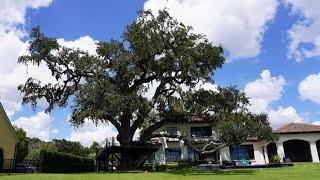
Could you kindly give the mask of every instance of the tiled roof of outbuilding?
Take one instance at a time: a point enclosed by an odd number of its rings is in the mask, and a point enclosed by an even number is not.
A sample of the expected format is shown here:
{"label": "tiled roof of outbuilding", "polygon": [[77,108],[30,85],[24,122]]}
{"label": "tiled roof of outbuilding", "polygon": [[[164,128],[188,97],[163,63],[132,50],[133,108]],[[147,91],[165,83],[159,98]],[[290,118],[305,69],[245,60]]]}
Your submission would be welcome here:
{"label": "tiled roof of outbuilding", "polygon": [[312,133],[319,132],[320,134],[320,125],[314,125],[298,123],[290,123],[273,131],[273,133],[278,134],[282,134],[299,133]]}

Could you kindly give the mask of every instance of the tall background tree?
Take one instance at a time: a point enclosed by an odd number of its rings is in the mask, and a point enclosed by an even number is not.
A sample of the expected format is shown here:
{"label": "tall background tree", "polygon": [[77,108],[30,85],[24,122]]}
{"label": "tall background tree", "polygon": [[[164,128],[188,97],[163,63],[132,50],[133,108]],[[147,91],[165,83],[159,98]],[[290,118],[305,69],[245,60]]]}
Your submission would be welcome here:
{"label": "tall background tree", "polygon": [[[87,119],[96,122],[108,122],[113,124],[118,132],[117,139],[122,147],[126,147],[139,144],[144,145],[153,135],[154,130],[168,122],[177,121],[181,122],[188,118],[196,113],[202,117],[221,124],[221,133],[231,132],[229,130],[255,125],[268,132],[270,131],[266,117],[260,118],[250,114],[243,106],[248,102],[242,103],[247,98],[239,99],[233,95],[233,89],[220,88],[219,92],[200,90],[196,90],[195,86],[200,83],[213,83],[213,75],[215,70],[224,64],[223,47],[215,46],[207,40],[205,36],[193,33],[192,28],[175,20],[165,11],[159,11],[156,16],[149,11],[142,11],[136,20],[126,28],[121,41],[113,40],[105,42],[99,42],[96,51],[98,55],[92,55],[78,49],[71,49],[59,45],[56,39],[45,36],[38,27],[32,30],[29,50],[30,55],[19,57],[19,63],[24,64],[46,65],[57,82],[45,84],[31,77],[23,84],[18,87],[23,95],[23,103],[28,103],[35,107],[40,99],[45,99],[49,104],[45,112],[49,112],[55,107],[65,107],[70,103],[72,110],[71,122],[76,126],[83,124]],[[121,154],[121,168],[128,168],[136,166],[136,159],[129,154]],[[230,135],[234,142],[239,142],[249,135],[260,138],[265,137],[252,131],[244,137],[237,135]],[[137,143],[133,141],[133,136],[138,128],[144,128]],[[228,117],[235,117],[235,119],[223,118],[226,122],[217,120],[217,117]],[[146,93],[154,92],[151,96],[146,97]],[[214,99],[206,100],[208,94]],[[211,112],[205,113],[208,107]],[[243,94],[236,91],[238,96]],[[192,103],[195,98],[197,103]]]}
{"label": "tall background tree", "polygon": [[86,157],[90,155],[89,152],[89,148],[83,147],[79,142],[73,141],[69,141],[64,139],[60,140],[58,139],[54,139],[51,141],[43,141],[37,138],[29,138],[29,144],[28,148],[29,150],[27,155],[25,159],[25,163],[26,162],[33,165],[37,167],[39,167],[40,158],[40,154],[41,150],[45,150],[51,152],[59,152],[72,154]]}
{"label": "tall background tree", "polygon": [[18,141],[16,149],[16,163],[20,163],[24,162],[26,156],[27,156],[29,148],[28,149],[29,143],[30,141],[26,135],[26,131],[25,131],[21,128],[18,127],[14,127],[14,128],[16,132],[17,138],[18,136]]}
{"label": "tall background tree", "polygon": [[101,149],[101,148],[98,142],[94,141],[90,146],[89,148],[89,152],[94,155],[96,155],[96,153],[98,153]]}
{"label": "tall background tree", "polygon": [[84,147],[79,143],[81,142],[73,141],[68,141],[65,139],[60,140],[58,139],[53,139],[52,141],[57,149],[58,152],[61,152],[68,153],[80,156],[88,156],[89,154],[89,148]]}

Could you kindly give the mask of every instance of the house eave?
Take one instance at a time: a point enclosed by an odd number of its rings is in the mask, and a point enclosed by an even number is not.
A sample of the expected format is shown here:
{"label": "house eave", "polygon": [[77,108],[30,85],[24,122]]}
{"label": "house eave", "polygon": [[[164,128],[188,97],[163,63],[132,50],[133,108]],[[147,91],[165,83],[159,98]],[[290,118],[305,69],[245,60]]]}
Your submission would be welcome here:
{"label": "house eave", "polygon": [[4,118],[8,125],[10,130],[12,133],[17,143],[19,141],[15,131],[6,113],[0,101],[0,112],[4,117]]}

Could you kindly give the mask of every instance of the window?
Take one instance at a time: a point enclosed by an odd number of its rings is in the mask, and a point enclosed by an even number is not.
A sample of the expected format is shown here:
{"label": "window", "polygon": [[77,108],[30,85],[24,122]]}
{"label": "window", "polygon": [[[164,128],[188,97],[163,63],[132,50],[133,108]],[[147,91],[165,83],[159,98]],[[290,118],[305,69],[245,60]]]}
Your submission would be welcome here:
{"label": "window", "polygon": [[178,162],[181,158],[181,150],[178,148],[174,148],[176,149],[167,149],[165,150],[165,154],[166,162]]}
{"label": "window", "polygon": [[231,160],[244,160],[242,159],[249,160],[254,159],[254,154],[253,145],[231,145],[230,147],[229,145]]}
{"label": "window", "polygon": [[170,135],[177,135],[177,127],[167,127],[166,130],[166,132]]}
{"label": "window", "polygon": [[212,130],[210,126],[205,126],[207,127],[191,127],[191,136],[194,137],[207,137],[212,136]]}
{"label": "window", "polygon": [[188,159],[191,160],[196,160],[196,152],[193,150],[189,148],[188,149]]}

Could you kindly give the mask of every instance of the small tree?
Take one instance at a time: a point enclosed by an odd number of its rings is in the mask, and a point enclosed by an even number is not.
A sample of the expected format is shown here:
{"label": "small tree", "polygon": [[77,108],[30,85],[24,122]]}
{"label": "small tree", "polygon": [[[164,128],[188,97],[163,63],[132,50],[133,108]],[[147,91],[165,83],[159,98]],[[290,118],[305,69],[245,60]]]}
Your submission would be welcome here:
{"label": "small tree", "polygon": [[2,148],[0,146],[0,173],[2,171],[4,163],[4,153]]}
{"label": "small tree", "polygon": [[16,152],[16,163],[19,163],[24,162],[25,158],[27,155],[29,150],[28,145],[29,147],[29,138],[27,138],[26,133],[22,128],[14,127],[16,134],[18,138],[18,142]]}
{"label": "small tree", "polygon": [[95,141],[90,145],[89,150],[91,154],[96,154],[99,150],[100,148],[99,143],[98,143]]}

